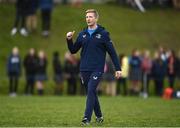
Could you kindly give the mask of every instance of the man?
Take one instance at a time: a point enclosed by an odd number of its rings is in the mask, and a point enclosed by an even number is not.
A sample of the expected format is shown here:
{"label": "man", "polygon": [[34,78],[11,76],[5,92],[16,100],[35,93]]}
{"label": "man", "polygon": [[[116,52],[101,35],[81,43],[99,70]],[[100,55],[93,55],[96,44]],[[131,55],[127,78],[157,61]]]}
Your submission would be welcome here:
{"label": "man", "polygon": [[99,16],[97,11],[93,9],[90,9],[86,11],[86,16],[87,28],[81,32],[80,33],[75,43],[73,43],[72,38],[74,34],[74,30],[73,32],[68,32],[66,36],[67,40],[68,47],[71,53],[73,54],[77,52],[80,48],[82,48],[81,53],[81,60],[80,64],[81,80],[82,82],[85,86],[87,94],[86,107],[83,120],[82,121],[82,125],[89,125],[91,118],[93,110],[94,110],[96,117],[96,122],[101,123],[103,122],[103,117],[101,111],[100,106],[96,92],[96,89],[101,79],[104,69],[105,59],[106,55],[106,51],[108,52],[115,66],[116,72],[115,71],[115,76],[116,78],[120,78],[121,74],[121,70],[117,55],[113,46],[112,42],[109,37],[109,34],[104,28],[97,24],[98,18]]}

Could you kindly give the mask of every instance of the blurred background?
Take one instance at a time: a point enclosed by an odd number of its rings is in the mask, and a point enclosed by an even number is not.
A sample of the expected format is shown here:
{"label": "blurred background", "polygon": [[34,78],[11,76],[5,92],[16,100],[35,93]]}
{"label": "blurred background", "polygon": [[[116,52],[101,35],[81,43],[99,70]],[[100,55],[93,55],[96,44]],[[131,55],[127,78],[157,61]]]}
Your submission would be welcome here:
{"label": "blurred background", "polygon": [[96,9],[100,13],[99,23],[107,29],[110,33],[111,38],[118,54],[120,63],[122,67],[123,75],[121,79],[115,81],[114,74],[114,68],[111,61],[108,56],[104,69],[104,74],[103,79],[98,89],[98,93],[101,95],[115,96],[119,95],[124,96],[141,96],[146,98],[149,96],[155,96],[168,98],[175,97],[179,97],[180,83],[180,21],[180,0],[38,0],[0,0],[0,88],[0,95],[8,95],[12,97],[19,95],[85,95],[84,88],[81,84],[79,70],[79,64],[80,54],[74,55],[69,54],[66,44],[66,32],[76,30],[75,37],[86,26],[85,17],[85,10],[92,8]]}

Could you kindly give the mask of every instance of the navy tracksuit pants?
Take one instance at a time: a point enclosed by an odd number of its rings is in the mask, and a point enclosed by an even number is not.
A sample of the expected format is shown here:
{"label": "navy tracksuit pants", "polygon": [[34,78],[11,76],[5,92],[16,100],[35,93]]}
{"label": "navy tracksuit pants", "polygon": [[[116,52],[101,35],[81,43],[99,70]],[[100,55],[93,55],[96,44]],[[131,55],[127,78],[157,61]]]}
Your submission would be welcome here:
{"label": "navy tracksuit pants", "polygon": [[102,77],[103,72],[81,72],[81,80],[83,85],[85,86],[87,95],[86,103],[86,107],[84,115],[84,118],[86,118],[90,121],[91,121],[91,117],[93,112],[93,109],[96,116],[97,117],[101,117],[102,115],[99,102],[98,99],[97,92],[96,90],[99,83]]}

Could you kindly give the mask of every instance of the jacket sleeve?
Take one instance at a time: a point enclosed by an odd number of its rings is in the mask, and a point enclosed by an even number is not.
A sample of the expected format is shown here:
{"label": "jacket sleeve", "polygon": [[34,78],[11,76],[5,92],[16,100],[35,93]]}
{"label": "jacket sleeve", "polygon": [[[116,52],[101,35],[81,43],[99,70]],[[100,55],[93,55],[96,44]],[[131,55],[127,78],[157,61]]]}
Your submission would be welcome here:
{"label": "jacket sleeve", "polygon": [[82,45],[82,41],[80,39],[80,35],[79,35],[74,44],[72,39],[70,40],[66,39],[67,41],[68,48],[71,53],[73,54],[77,53],[79,49],[80,49]]}
{"label": "jacket sleeve", "polygon": [[108,31],[106,34],[105,32],[105,46],[107,51],[110,56],[115,67],[116,71],[121,71],[121,69],[118,57],[112,42],[109,36],[109,35]]}

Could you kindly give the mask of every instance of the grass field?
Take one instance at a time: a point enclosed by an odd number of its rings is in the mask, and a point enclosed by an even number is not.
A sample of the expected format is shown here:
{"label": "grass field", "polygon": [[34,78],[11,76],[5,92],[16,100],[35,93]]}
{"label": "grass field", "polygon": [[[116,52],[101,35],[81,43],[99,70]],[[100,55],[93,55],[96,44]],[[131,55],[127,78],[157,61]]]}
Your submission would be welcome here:
{"label": "grass field", "polygon": [[[111,36],[118,53],[125,53],[130,56],[132,48],[139,48],[140,50],[149,49],[153,52],[160,44],[168,48],[172,48],[177,51],[180,50],[180,12],[169,8],[164,10],[157,8],[151,9],[143,14],[131,9],[114,5],[98,5],[86,4],[81,7],[83,8],[76,8],[69,6],[61,5],[55,6],[52,16],[52,32],[50,38],[45,38],[41,37],[41,27],[40,14],[38,11],[38,28],[36,33],[31,34],[27,37],[23,37],[18,34],[13,37],[9,35],[15,18],[15,10],[14,5],[0,4],[0,82],[0,127],[11,126],[23,126],[21,127],[35,126],[39,127],[42,126],[46,127],[50,126],[54,127],[65,126],[79,126],[84,112],[85,104],[85,97],[70,97],[64,96],[62,97],[48,96],[53,94],[54,87],[54,83],[52,79],[52,66],[51,62],[52,58],[52,53],[56,50],[60,52],[62,62],[64,59],[64,54],[67,50],[65,35],[67,31],[75,30],[77,35],[80,30],[85,26],[84,17],[84,11],[89,8],[94,8],[98,10],[100,14],[100,18],[99,23],[106,27],[111,34]],[[105,122],[100,126],[105,127],[114,126],[126,127],[133,126],[139,127],[140,126],[146,127],[147,126],[151,127],[158,126],[164,127],[167,126],[173,126],[180,127],[180,100],[174,100],[166,101],[156,97],[152,97],[147,100],[135,97],[103,97],[100,97],[100,99],[105,120]],[[13,98],[8,97],[8,81],[6,71],[6,62],[9,54],[14,46],[18,46],[20,49],[20,54],[23,59],[29,48],[33,47],[38,50],[43,49],[47,53],[48,61],[48,74],[49,80],[46,84],[45,88],[46,96],[40,97],[37,96],[29,97],[22,96],[24,89],[25,82],[23,70],[20,81],[18,93],[20,96]],[[91,126],[98,126],[95,122],[93,116]]]}
{"label": "grass field", "polygon": [[[21,96],[13,98],[7,97],[2,95],[0,98],[1,103],[0,104],[0,127],[10,126],[14,126],[30,127],[34,126],[41,127],[48,127],[71,126],[77,126],[75,127],[81,126],[80,123],[83,115],[85,102],[85,97],[29,97]],[[100,97],[100,100],[105,120],[103,124],[99,125],[95,123],[95,119],[94,115],[90,126],[98,126],[107,127],[111,126],[113,127],[117,126],[122,127],[128,127],[132,126],[141,127],[139,126],[148,127],[159,127],[159,126],[163,127],[167,126],[172,127],[177,126],[175,127],[180,127],[180,101],[176,100],[172,100],[166,101],[162,99],[158,98],[153,98],[145,99],[129,97]]]}
{"label": "grass field", "polygon": [[[48,74],[49,80],[47,83],[47,91],[48,89],[50,94],[53,90],[54,84],[52,80],[52,55],[54,51],[59,51],[61,55],[61,59],[63,63],[64,57],[64,53],[68,50],[66,44],[65,38],[66,32],[74,30],[76,31],[76,36],[81,29],[85,26],[84,13],[86,9],[90,8],[94,8],[99,11],[100,15],[99,23],[106,27],[110,33],[115,46],[118,53],[125,53],[130,56],[132,48],[139,48],[140,50],[149,49],[154,52],[160,44],[168,48],[172,48],[176,50],[176,51],[180,50],[180,24],[180,15],[179,11],[171,9],[162,9],[156,8],[148,10],[147,13],[142,14],[138,11],[128,8],[115,5],[99,4],[98,5],[88,4],[83,5],[82,8],[76,8],[69,6],[63,5],[59,5],[55,6],[52,16],[52,27],[51,36],[48,38],[43,38],[41,35],[41,25],[40,12],[38,12],[38,28],[36,33],[31,34],[27,37],[23,37],[18,34],[14,37],[10,36],[10,32],[12,28],[14,22],[15,14],[15,10],[14,5],[4,4],[0,4],[0,69],[0,94],[8,94],[8,82],[6,68],[6,64],[7,58],[11,51],[14,46],[19,46],[21,58],[23,58],[27,52],[29,48],[33,47],[38,50],[42,49],[46,52],[48,60]],[[20,80],[20,85],[19,89],[21,93],[24,88],[25,81],[24,80],[24,71],[22,71],[22,76]]]}

